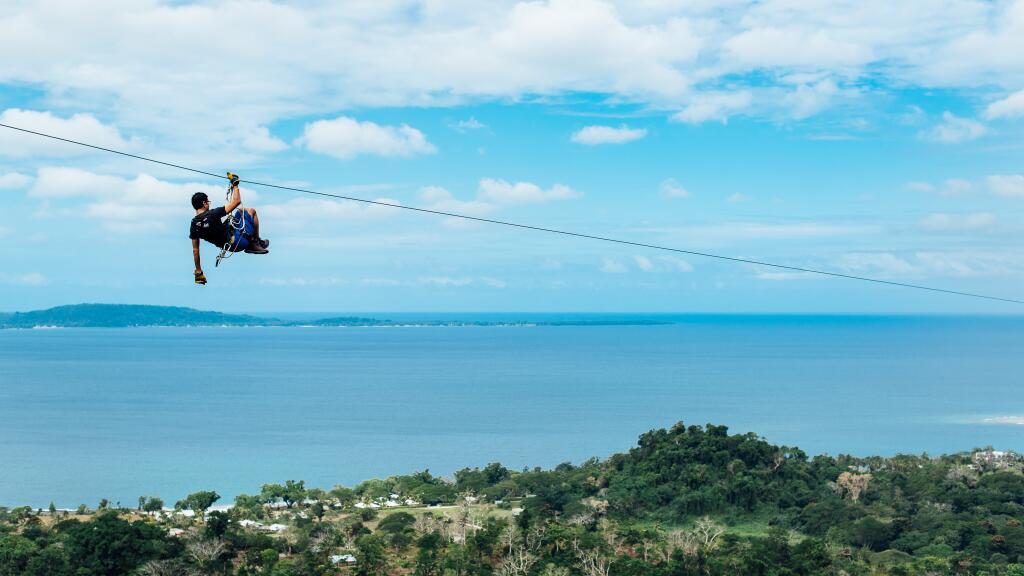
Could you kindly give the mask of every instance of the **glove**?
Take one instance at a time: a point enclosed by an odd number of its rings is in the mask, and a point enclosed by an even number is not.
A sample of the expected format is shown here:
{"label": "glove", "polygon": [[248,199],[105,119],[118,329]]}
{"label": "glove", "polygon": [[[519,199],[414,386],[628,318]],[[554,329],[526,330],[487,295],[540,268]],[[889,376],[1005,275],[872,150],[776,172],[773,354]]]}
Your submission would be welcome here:
{"label": "glove", "polygon": [[204,273],[200,271],[194,273],[195,279],[195,284],[202,285],[207,285],[207,280]]}
{"label": "glove", "polygon": [[238,186],[238,185],[240,181],[239,175],[229,172],[228,171],[227,175],[230,181],[231,187]]}

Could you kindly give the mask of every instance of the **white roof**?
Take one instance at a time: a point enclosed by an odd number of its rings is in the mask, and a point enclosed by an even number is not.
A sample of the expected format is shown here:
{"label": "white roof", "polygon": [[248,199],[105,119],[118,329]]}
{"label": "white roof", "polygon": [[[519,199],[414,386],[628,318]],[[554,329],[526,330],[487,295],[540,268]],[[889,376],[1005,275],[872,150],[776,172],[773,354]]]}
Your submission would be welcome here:
{"label": "white roof", "polygon": [[336,555],[332,555],[330,558],[332,564],[337,564],[343,562],[352,563],[356,562],[356,558],[351,554],[340,554]]}

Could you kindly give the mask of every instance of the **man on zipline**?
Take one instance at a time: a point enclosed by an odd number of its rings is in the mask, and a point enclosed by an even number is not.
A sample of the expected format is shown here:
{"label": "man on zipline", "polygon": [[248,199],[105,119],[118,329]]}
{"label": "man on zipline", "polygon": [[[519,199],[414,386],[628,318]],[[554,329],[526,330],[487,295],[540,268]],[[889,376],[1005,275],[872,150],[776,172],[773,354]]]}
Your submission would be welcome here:
{"label": "man on zipline", "polygon": [[[225,206],[211,208],[208,196],[202,192],[196,192],[192,197],[191,202],[196,214],[191,223],[189,236],[192,242],[195,271],[195,283],[205,285],[207,281],[201,266],[200,255],[200,239],[207,241],[226,252],[235,252],[242,251],[252,254],[268,254],[269,240],[261,239],[259,235],[259,219],[254,208],[240,208],[241,202],[239,186],[239,177],[229,172],[230,186],[230,198]],[[228,215],[232,217],[226,222],[222,220]]]}

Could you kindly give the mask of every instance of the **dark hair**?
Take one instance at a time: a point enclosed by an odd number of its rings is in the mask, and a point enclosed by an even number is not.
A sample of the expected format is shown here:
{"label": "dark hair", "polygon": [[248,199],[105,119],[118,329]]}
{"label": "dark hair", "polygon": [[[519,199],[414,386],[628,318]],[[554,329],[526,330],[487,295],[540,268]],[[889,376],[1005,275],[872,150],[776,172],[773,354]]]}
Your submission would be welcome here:
{"label": "dark hair", "polygon": [[202,207],[204,203],[208,200],[208,196],[202,192],[196,192],[191,199],[191,203],[194,209],[198,209]]}

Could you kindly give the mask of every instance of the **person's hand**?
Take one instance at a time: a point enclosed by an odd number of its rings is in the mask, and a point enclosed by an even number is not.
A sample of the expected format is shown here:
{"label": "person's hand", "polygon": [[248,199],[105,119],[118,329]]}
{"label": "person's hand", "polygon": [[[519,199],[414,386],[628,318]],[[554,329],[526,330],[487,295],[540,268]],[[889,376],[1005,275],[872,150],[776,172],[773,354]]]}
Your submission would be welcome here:
{"label": "person's hand", "polygon": [[234,187],[238,186],[238,185],[240,181],[240,177],[236,174],[228,172],[228,177],[230,181],[231,186]]}
{"label": "person's hand", "polygon": [[207,284],[207,280],[202,270],[196,270],[194,273],[195,280],[195,284],[203,285]]}

